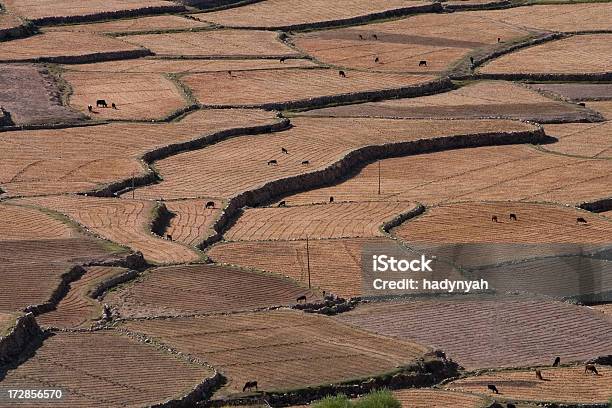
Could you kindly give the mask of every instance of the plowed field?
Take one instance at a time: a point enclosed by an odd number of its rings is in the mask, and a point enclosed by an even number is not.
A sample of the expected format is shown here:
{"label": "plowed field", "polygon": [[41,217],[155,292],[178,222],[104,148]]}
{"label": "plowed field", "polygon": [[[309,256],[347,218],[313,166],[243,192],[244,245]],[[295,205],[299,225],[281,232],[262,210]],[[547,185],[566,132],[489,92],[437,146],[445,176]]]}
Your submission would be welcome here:
{"label": "plowed field", "polygon": [[609,136],[612,131],[612,121],[599,123],[550,124],[545,126],[545,130],[548,135],[558,138],[560,142],[544,147],[548,150],[564,154],[586,157],[599,158],[612,158],[612,141]]}
{"label": "plowed field", "polygon": [[169,225],[166,232],[171,235],[173,240],[189,245],[196,246],[210,235],[212,225],[220,214],[223,203],[215,200],[215,208],[206,208],[205,205],[211,200],[201,199],[170,201],[165,203],[167,207],[175,216],[171,218]]}
{"label": "plowed field", "polygon": [[163,15],[161,16],[155,16],[121,20],[115,20],[98,23],[86,24],[65,25],[56,27],[48,27],[44,31],[60,31],[83,32],[108,33],[142,32],[160,30],[183,30],[208,27],[209,24],[185,18],[181,16],[169,15]]}

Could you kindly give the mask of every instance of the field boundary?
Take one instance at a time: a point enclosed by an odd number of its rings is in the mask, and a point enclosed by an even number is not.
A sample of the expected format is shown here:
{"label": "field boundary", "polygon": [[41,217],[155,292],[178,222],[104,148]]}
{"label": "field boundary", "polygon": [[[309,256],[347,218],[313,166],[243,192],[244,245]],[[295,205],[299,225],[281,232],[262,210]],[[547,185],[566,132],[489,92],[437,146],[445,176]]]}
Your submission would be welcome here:
{"label": "field boundary", "polygon": [[[36,340],[41,340],[43,333],[31,312],[24,315],[17,315],[8,332],[4,335],[0,335],[0,367],[9,364],[14,363],[28,346]],[[0,375],[0,380],[3,378]]]}
{"label": "field boundary", "polygon": [[143,48],[131,50],[100,52],[96,53],[76,55],[72,56],[51,56],[10,60],[0,60],[0,63],[43,63],[66,64],[81,64],[102,62],[107,61],[131,59],[135,59],[144,57],[154,55],[150,50]]}

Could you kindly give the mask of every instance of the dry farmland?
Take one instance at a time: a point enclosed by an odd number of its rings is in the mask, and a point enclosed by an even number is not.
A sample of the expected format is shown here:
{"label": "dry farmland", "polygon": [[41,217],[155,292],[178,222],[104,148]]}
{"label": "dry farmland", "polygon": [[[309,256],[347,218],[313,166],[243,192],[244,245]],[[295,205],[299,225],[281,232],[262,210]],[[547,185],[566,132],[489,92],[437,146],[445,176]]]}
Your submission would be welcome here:
{"label": "dry farmland", "polygon": [[553,41],[527,48],[505,55],[490,62],[483,66],[479,71],[486,74],[530,74],[534,73],[545,74],[568,73],[572,74],[589,73],[603,73],[612,71],[612,35],[602,34],[600,35],[577,35],[569,38]]}
{"label": "dry farmland", "polygon": [[416,204],[403,202],[365,202],[363,203],[338,203],[322,205],[301,206],[282,208],[263,208],[247,209],[244,213],[224,236],[226,240],[233,241],[290,240],[318,239],[351,238],[383,236],[381,228],[383,222],[389,221],[395,217],[408,213],[416,208]]}
{"label": "dry farmland", "polygon": [[[412,72],[427,74],[438,73],[446,70],[458,60],[477,49],[489,49],[496,46],[498,36],[505,41],[530,36],[530,30],[483,18],[468,12],[462,13],[416,15],[405,19],[354,27],[301,34],[293,38],[297,47],[321,61],[338,66],[383,71]],[[421,60],[427,60],[427,67],[418,67]],[[377,56],[379,61],[375,62]]]}
{"label": "dry farmland", "polygon": [[166,233],[172,236],[173,240],[189,245],[196,246],[212,233],[211,227],[221,212],[222,202],[212,200],[215,203],[215,208],[206,208],[206,204],[211,200],[201,199],[186,200],[168,201],[165,204],[170,212],[175,215],[170,219]]}
{"label": "dry farmland", "polygon": [[[53,406],[64,407],[83,406],[132,407],[146,406],[182,396],[188,393],[205,379],[214,375],[210,368],[181,360],[177,357],[113,332],[59,333],[47,339],[34,356],[14,370],[9,371],[3,381],[3,386],[17,388],[25,383],[37,388],[61,388],[66,396],[60,401],[54,402]],[[159,382],[171,377],[173,379],[160,388]]]}
{"label": "dry farmland", "polygon": [[54,32],[48,32],[30,37],[0,43],[0,61],[29,61],[43,59],[63,58],[87,56],[95,56],[99,58],[118,52],[123,53],[137,51],[144,51],[142,48],[115,38],[88,33]]}
{"label": "dry farmland", "polygon": [[181,244],[166,240],[152,234],[150,227],[155,211],[156,203],[152,201],[143,201],[124,199],[69,196],[56,196],[24,199],[21,202],[52,209],[66,215],[97,235],[109,240],[131,248],[142,253],[147,260],[157,263],[176,263],[198,261],[199,255],[196,251]]}
{"label": "dry farmland", "polygon": [[425,1],[419,1],[391,0],[380,3],[364,0],[341,0],[331,4],[324,0],[316,0],[305,3],[299,0],[272,0],[249,5],[236,9],[228,9],[215,12],[202,13],[193,15],[201,20],[231,27],[262,27],[271,28],[347,19],[390,10],[431,4]]}
{"label": "dry farmland", "polygon": [[564,154],[576,156],[606,159],[612,158],[612,141],[609,136],[612,131],[612,121],[598,123],[582,123],[560,124],[551,124],[545,126],[545,131],[547,135],[557,138],[560,142],[544,147],[548,150]]}
{"label": "dry farmland", "polygon": [[354,105],[347,105],[313,110],[303,114],[312,116],[355,117],[425,118],[504,118],[530,120],[539,122],[560,121],[575,121],[594,116],[585,108],[547,98],[528,88],[514,83],[502,81],[482,81],[466,85],[456,90],[439,94],[414,98],[400,99]]}
{"label": "dry farmland", "polygon": [[600,366],[596,368],[601,375],[585,374],[583,365],[558,368],[542,368],[541,371],[544,381],[537,380],[534,370],[516,370],[493,372],[457,380],[448,384],[446,388],[480,394],[494,395],[487,388],[487,384],[495,384],[500,392],[499,397],[508,400],[552,401],[560,403],[583,404],[606,403],[612,395],[612,368]]}
{"label": "dry farmland", "polygon": [[[288,205],[325,202],[330,195],[341,201],[410,200],[433,204],[462,201],[502,200],[525,201],[542,201],[574,204],[598,199],[609,194],[604,193],[612,181],[612,163],[607,160],[584,159],[544,153],[527,146],[498,146],[449,151],[381,160],[381,195],[377,195],[378,175],[378,163],[371,164],[362,169],[356,176],[335,186],[317,189],[284,198]],[[469,183],[460,182],[467,179]]]}
{"label": "dry farmland", "polygon": [[306,70],[291,69],[289,70],[265,70],[238,72],[232,72],[231,77],[228,72],[193,74],[180,78],[184,83],[193,90],[200,102],[206,105],[226,105],[235,106],[287,102],[331,95],[364,92],[378,90],[402,88],[417,85],[433,80],[434,76],[416,75],[386,74],[377,74],[365,72],[349,72],[345,78],[339,78],[337,70],[324,69]]}
{"label": "dry farmland", "polygon": [[100,319],[102,315],[102,306],[98,301],[91,298],[90,294],[92,289],[102,282],[126,272],[127,269],[116,267],[93,266],[86,268],[86,273],[78,280],[71,283],[69,291],[65,297],[61,299],[55,310],[41,315],[37,319],[38,323],[44,326],[50,326],[64,328],[73,328],[90,326],[94,321]]}
{"label": "dry farmland", "polygon": [[570,100],[599,100],[612,99],[612,84],[600,83],[581,83],[539,83],[529,84],[530,87],[546,92],[559,95]]}
{"label": "dry farmland", "polygon": [[[239,269],[214,265],[187,265],[157,268],[146,273],[135,282],[107,295],[104,301],[117,306],[122,317],[172,316],[259,309],[273,306],[294,304],[299,296],[306,295],[309,301],[321,300],[316,293],[298,285],[289,279],[274,275],[250,272]],[[167,288],[172,288],[171,294],[167,292]]]}
{"label": "dry farmland", "polygon": [[[116,119],[149,120],[163,118],[186,106],[187,102],[178,87],[170,80],[162,75],[151,73],[145,74],[137,73],[67,72],[62,75],[72,88],[72,93],[70,97],[70,105],[75,109],[88,113],[88,105],[94,106],[93,112],[88,115],[93,118]],[[99,98],[106,100],[108,107],[96,107],[96,102]],[[116,109],[111,107],[111,103],[116,103]]]}
{"label": "dry farmland", "polygon": [[534,298],[512,297],[508,298],[428,300],[364,305],[359,309],[340,315],[339,320],[379,334],[416,342],[444,350],[449,357],[468,369],[512,366],[549,365],[559,355],[564,362],[585,360],[592,357],[609,353],[609,345],[612,340],[612,321],[599,313],[580,306]]}
{"label": "dry farmland", "polygon": [[308,315],[295,311],[274,311],[265,313],[254,313],[187,318],[133,321],[124,323],[123,328],[145,334],[171,347],[209,362],[229,379],[222,394],[240,392],[245,381],[256,377],[261,390],[288,389],[329,383],[391,371],[398,366],[409,365],[428,350],[424,347],[408,342],[393,340],[355,329],[318,315]]}
{"label": "dry farmland", "polygon": [[97,23],[68,25],[46,28],[45,31],[61,31],[82,32],[105,33],[125,33],[170,30],[183,30],[209,27],[209,24],[185,18],[181,16],[169,15],[162,15],[160,16],[155,16],[121,20],[114,20]]}
{"label": "dry farmland", "polygon": [[[203,149],[184,153],[156,162],[155,166],[164,179],[163,183],[145,187],[136,191],[136,197],[147,198],[193,198],[202,196],[221,197],[230,197],[240,192],[257,187],[269,181],[309,172],[326,167],[339,160],[348,152],[364,146],[398,142],[405,142],[442,137],[483,133],[503,133],[530,131],[534,129],[533,125],[512,121],[475,120],[439,121],[404,121],[360,118],[356,119],[309,118],[293,118],[291,130],[265,135],[256,135],[230,139]],[[277,160],[277,165],[266,164],[270,160]],[[288,149],[288,154],[281,153],[282,148]],[[205,171],[205,169],[215,169],[214,173]],[[328,134],[334,134],[334,139],[329,139]],[[308,160],[307,166],[301,163]]]}
{"label": "dry farmland", "polygon": [[298,55],[298,53],[278,40],[276,32],[266,31],[236,30],[209,30],[211,31],[134,35],[120,38],[130,43],[144,47],[159,55],[211,57],[231,56],[235,57],[246,56],[262,57],[267,56],[287,56]]}
{"label": "dry farmland", "polygon": [[479,408],[485,406],[486,399],[472,394],[430,389],[406,389],[393,392],[394,396],[399,400],[404,408],[445,408],[449,407],[460,408]]}
{"label": "dry farmland", "polygon": [[[340,296],[348,297],[362,294],[361,254],[363,246],[390,242],[388,238],[364,238],[321,240],[309,240],[310,272],[312,285],[328,292],[332,292]],[[308,261],[306,251],[306,241],[298,241],[233,242],[218,244],[207,251],[207,255],[215,261],[278,274],[289,277],[297,281],[307,285],[308,281]]]}
{"label": "dry farmland", "polygon": [[0,185],[8,196],[51,194],[85,191],[101,187],[112,182],[131,178],[146,172],[139,159],[144,153],[170,145],[183,143],[205,137],[227,129],[273,124],[279,122],[274,113],[254,110],[212,110],[192,113],[177,122],[158,124],[143,124],[133,123],[102,125],[93,127],[79,127],[53,130],[23,131],[17,134],[9,132],[0,133]]}

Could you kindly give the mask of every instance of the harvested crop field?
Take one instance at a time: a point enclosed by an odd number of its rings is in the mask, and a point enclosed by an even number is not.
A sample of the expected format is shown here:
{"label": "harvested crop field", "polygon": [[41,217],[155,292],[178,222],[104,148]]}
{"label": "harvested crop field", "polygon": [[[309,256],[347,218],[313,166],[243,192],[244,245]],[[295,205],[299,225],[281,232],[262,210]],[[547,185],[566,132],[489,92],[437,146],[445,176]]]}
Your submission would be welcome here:
{"label": "harvested crop field", "polygon": [[[196,246],[205,239],[213,232],[211,227],[221,213],[224,203],[217,201],[204,199],[193,199],[189,200],[166,201],[165,204],[169,211],[175,215],[170,220],[166,233],[172,236],[173,240],[192,246]],[[206,204],[212,201],[214,204],[214,208],[206,208]]]}
{"label": "harvested crop field", "polygon": [[[338,70],[326,69],[289,69],[285,70],[267,70],[232,72],[231,75],[227,72],[194,74],[180,78],[194,93],[201,103],[205,105],[220,105],[239,106],[258,105],[296,101],[325,96],[402,88],[423,84],[434,79],[434,76],[391,74],[379,74],[355,71],[347,73],[345,78],[339,77]],[[211,87],[212,82],[215,86]]]}
{"label": "harvested crop field", "polygon": [[[296,304],[296,297],[306,295],[308,301],[320,301],[320,296],[314,292],[298,285],[292,280],[273,275],[250,272],[236,268],[213,265],[185,265],[157,268],[147,272],[136,281],[108,294],[103,301],[117,306],[122,317],[174,316],[213,313],[221,313],[259,309],[276,306]],[[167,288],[173,288],[169,294]]]}
{"label": "harvested crop field", "polygon": [[[155,163],[156,168],[164,179],[162,183],[141,188],[136,191],[136,198],[195,198],[203,195],[213,197],[229,197],[246,190],[252,189],[273,180],[315,171],[336,162],[349,152],[365,146],[386,144],[482,133],[492,133],[501,134],[532,131],[536,128],[532,125],[515,121],[494,120],[418,121],[405,121],[361,118],[351,119],[315,118],[295,118],[291,120],[293,127],[289,130],[270,134],[249,136],[230,139],[200,150],[191,151],[173,156]],[[277,165],[267,163],[271,160],[277,160]],[[287,154],[282,153],[281,148],[287,149]],[[204,169],[216,169],[214,173]],[[334,133],[333,140],[328,137]]]}
{"label": "harvested crop field", "polygon": [[9,112],[12,122],[16,125],[24,125],[62,123],[73,123],[86,117],[62,105],[60,91],[53,76],[47,71],[31,65],[23,65],[5,64],[0,66],[0,106]]}
{"label": "harvested crop field", "polygon": [[305,3],[299,0],[272,0],[248,5],[235,9],[229,9],[218,11],[197,14],[193,15],[201,20],[229,27],[252,27],[273,28],[332,21],[348,19],[392,10],[423,6],[431,3],[423,1],[388,0],[382,3],[373,2],[368,0],[341,0],[331,4],[324,0],[315,0]]}
{"label": "harvested crop field", "polygon": [[557,355],[564,362],[587,360],[592,357],[609,353],[609,345],[612,340],[612,321],[599,313],[580,306],[534,298],[515,297],[509,297],[472,299],[468,298],[442,299],[364,305],[357,309],[339,316],[339,320],[376,333],[416,342],[444,350],[448,356],[469,370],[480,368],[501,367],[517,367],[535,365],[550,365]]}
{"label": "harvested crop field", "polygon": [[569,404],[582,404],[607,403],[612,395],[612,369],[608,367],[598,366],[599,375],[585,374],[583,365],[559,368],[542,368],[541,371],[544,381],[537,380],[534,370],[517,370],[493,372],[457,380],[448,384],[446,388],[480,394],[494,395],[487,388],[487,384],[495,384],[501,394],[495,398],[502,398],[506,400],[539,401],[546,401]]}
{"label": "harvested crop field", "polygon": [[[255,110],[212,110],[195,112],[184,117],[178,122],[154,124],[125,123],[51,130],[8,132],[0,133],[0,185],[8,196],[23,196],[85,191],[102,187],[107,184],[140,175],[145,171],[139,159],[145,153],[171,145],[184,143],[206,137],[228,129],[276,124],[278,120],[274,113]],[[27,145],[20,142],[28,139]]]}
{"label": "harvested crop field", "polygon": [[188,318],[134,321],[124,323],[122,327],[128,330],[145,334],[184,353],[196,356],[210,363],[228,378],[228,384],[219,392],[223,394],[240,392],[244,383],[256,377],[260,390],[271,390],[304,388],[309,385],[327,384],[392,371],[398,366],[410,364],[427,352],[426,348],[412,343],[388,339],[354,329],[328,318],[288,310],[263,313],[254,313]]}
{"label": "harvested crop field", "polygon": [[598,119],[595,113],[579,106],[547,98],[528,88],[514,83],[502,81],[479,81],[449,92],[434,95],[353,105],[347,105],[313,110],[303,113],[309,116],[356,117],[421,118],[502,118],[526,120],[541,122],[576,121],[590,119]]}
{"label": "harvested crop field", "polygon": [[612,163],[607,160],[586,159],[570,157],[541,152],[528,146],[509,146],[481,147],[467,150],[463,149],[381,160],[381,195],[377,195],[378,175],[378,163],[367,165],[358,174],[346,181],[334,186],[317,189],[284,198],[288,205],[326,202],[330,195],[341,201],[402,200],[433,204],[463,201],[490,201],[501,200],[554,202],[573,205],[606,197],[609,186],[612,181]]}
{"label": "harvested crop field", "polygon": [[104,33],[121,33],[142,32],[164,30],[186,30],[196,28],[205,28],[210,26],[209,24],[202,22],[175,15],[162,15],[160,16],[154,16],[137,18],[120,20],[114,20],[97,23],[84,24],[66,25],[45,28],[45,31],[60,31],[81,32]]}
{"label": "harvested crop field", "polygon": [[406,214],[416,209],[417,204],[408,202],[365,202],[361,203],[336,203],[332,204],[278,208],[273,207],[248,209],[244,212],[230,230],[224,234],[224,238],[229,241],[295,240],[313,239],[351,238],[383,236],[381,228],[383,223],[401,215]]}
{"label": "harvested crop field", "polygon": [[49,32],[29,37],[0,43],[0,61],[30,61],[49,60],[63,62],[68,59],[72,60],[90,58],[104,59],[120,53],[137,53],[142,56],[147,54],[146,50],[115,38],[88,33],[56,32]]}
{"label": "harvested crop field", "polygon": [[[3,380],[3,385],[12,388],[24,387],[41,389],[60,388],[64,393],[64,398],[60,401],[54,401],[53,406],[61,407],[82,406],[133,407],[145,406],[184,396],[190,392],[205,379],[212,376],[213,372],[210,368],[181,360],[177,357],[113,332],[106,331],[90,333],[58,333],[45,340],[34,356],[17,368],[8,372]],[[164,378],[172,378],[171,383],[160,385]],[[67,352],[67,350],[78,350],[78,352]]]}
{"label": "harvested crop field", "polygon": [[[297,35],[293,39],[296,46],[305,52],[326,63],[349,68],[370,69],[376,71],[414,72],[425,74],[435,74],[446,70],[457,61],[476,49],[492,49],[498,46],[496,38],[500,37],[505,41],[527,36],[532,32],[528,29],[508,25],[498,21],[483,18],[468,12],[459,13],[416,15],[406,19],[333,30],[319,31]],[[427,62],[426,68],[418,65],[423,59]],[[379,61],[374,61],[377,56]]]}
{"label": "harvested crop field", "polygon": [[4,0],[7,9],[17,14],[30,20],[43,20],[49,18],[56,18],[82,16],[90,16],[103,13],[118,13],[126,11],[141,11],[151,8],[167,9],[169,12],[176,8],[176,4],[167,1],[159,0],[131,0],[127,2],[120,0],[88,0],[86,4],[79,0]]}
{"label": "harvested crop field", "polygon": [[543,147],[547,150],[568,155],[584,157],[605,159],[612,158],[612,140],[610,137],[612,130],[612,121],[598,123],[586,123],[554,124],[546,125],[544,128],[547,135],[557,138],[559,142]]}
{"label": "harvested crop field", "polygon": [[[161,119],[182,108],[187,106],[187,102],[176,84],[160,74],[83,72],[66,72],[62,76],[71,85],[70,106],[76,109],[88,114],[88,104],[93,106],[93,112],[89,113],[90,117],[98,119],[148,120]],[[108,107],[97,107],[95,102],[100,99],[107,101]],[[111,103],[116,103],[116,109],[111,107]]]}
{"label": "harvested crop field", "polygon": [[131,248],[136,251],[140,251],[148,261],[165,264],[170,263],[192,262],[199,260],[199,255],[196,251],[185,246],[159,237],[153,234],[149,229],[156,211],[156,203],[152,201],[143,201],[113,198],[105,198],[74,196],[56,196],[54,197],[28,198],[19,201],[26,203],[48,208],[66,215],[97,235],[109,240]]}
{"label": "harvested crop field", "polygon": [[[392,242],[388,238],[356,238],[350,239],[316,240],[309,240],[310,273],[312,286],[344,297],[359,296],[362,292],[362,282],[361,257],[364,246],[381,243]],[[233,242],[217,244],[207,251],[207,255],[216,262],[230,264],[242,267],[274,273],[291,278],[307,286],[308,280],[308,260],[306,250],[306,241],[265,241],[263,242]]]}
{"label": "harvested crop field", "polygon": [[603,73],[612,72],[612,35],[605,34],[597,35],[577,35],[572,37],[549,42],[539,45],[522,49],[512,53],[504,55],[484,65],[478,72],[486,74],[560,74]]}
{"label": "harvested crop field", "polygon": [[446,408],[450,407],[457,408],[481,408],[487,402],[485,398],[467,393],[451,392],[435,389],[406,389],[404,390],[397,390],[393,392],[394,396],[398,399],[404,408]]}
{"label": "harvested crop field", "polygon": [[281,64],[279,60],[271,59],[247,59],[243,60],[213,59],[194,59],[190,60],[182,59],[163,59],[143,58],[141,59],[136,59],[88,64],[78,64],[64,65],[63,68],[67,70],[85,72],[114,72],[137,73],[176,73],[181,74],[205,72],[214,72],[241,71],[271,69],[281,69],[303,67],[307,68],[316,66],[311,60],[292,58],[287,59]]}
{"label": "harvested crop field", "polygon": [[[543,91],[559,95],[570,100],[582,100],[586,101],[591,100],[612,99],[612,84],[600,83],[595,84],[593,83],[535,83],[528,85],[529,87]],[[612,6],[605,4],[609,7]]]}
{"label": "harvested crop field", "polygon": [[152,51],[157,55],[162,55],[210,57],[229,56],[237,57],[244,56],[262,57],[267,56],[286,56],[299,55],[295,51],[279,41],[276,32],[244,30],[212,30],[208,31],[160,34],[148,34],[128,36],[119,38],[130,43],[144,47]]}
{"label": "harvested crop field", "polygon": [[127,272],[127,269],[118,267],[91,266],[86,268],[85,274],[78,280],[71,283],[69,290],[65,297],[61,299],[55,310],[37,316],[37,322],[43,326],[49,326],[63,328],[78,328],[82,327],[86,328],[102,317],[102,304],[91,297],[91,291],[102,282]]}

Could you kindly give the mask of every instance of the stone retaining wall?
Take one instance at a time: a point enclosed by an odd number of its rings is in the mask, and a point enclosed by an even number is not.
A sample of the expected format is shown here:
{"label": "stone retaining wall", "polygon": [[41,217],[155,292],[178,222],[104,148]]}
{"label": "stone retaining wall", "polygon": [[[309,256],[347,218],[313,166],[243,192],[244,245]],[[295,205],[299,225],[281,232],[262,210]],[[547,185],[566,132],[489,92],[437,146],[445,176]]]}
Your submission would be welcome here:
{"label": "stone retaining wall", "polygon": [[32,313],[27,314],[17,317],[13,327],[6,336],[0,337],[0,366],[10,364],[17,360],[21,354],[33,341],[42,339],[43,333],[38,325]]}
{"label": "stone retaining wall", "polygon": [[103,295],[105,292],[114,287],[134,279],[139,275],[139,272],[135,270],[129,270],[121,274],[114,276],[99,283],[92,288],[88,294],[92,299],[96,299]]}
{"label": "stone retaining wall", "polygon": [[216,390],[222,386],[226,379],[218,372],[216,372],[212,377],[206,379],[186,395],[180,398],[171,400],[158,404],[152,405],[151,408],[181,408],[183,407],[187,408],[194,407],[200,401],[206,400],[210,398]]}
{"label": "stone retaining wall", "polygon": [[80,265],[75,265],[66,272],[61,275],[61,279],[59,284],[46,302],[36,305],[30,305],[25,308],[24,311],[33,313],[35,316],[53,310],[59,302],[68,292],[70,288],[70,283],[81,278],[85,274],[86,270]]}
{"label": "stone retaining wall", "polygon": [[141,58],[147,56],[153,55],[153,53],[147,49],[142,48],[142,49],[129,50],[125,51],[113,51],[80,55],[68,56],[42,57],[32,58],[20,60],[0,60],[0,63],[13,63],[17,62],[28,63],[45,63],[68,64],[79,64],[92,63],[115,60],[120,60]]}
{"label": "stone retaining wall", "polygon": [[151,15],[160,14],[182,12],[187,11],[185,7],[181,5],[174,5],[169,2],[167,6],[162,6],[146,7],[130,10],[120,10],[83,15],[67,16],[52,16],[39,18],[30,20],[34,24],[39,26],[58,25],[62,24],[83,23],[97,22],[107,20]]}

